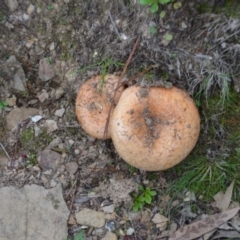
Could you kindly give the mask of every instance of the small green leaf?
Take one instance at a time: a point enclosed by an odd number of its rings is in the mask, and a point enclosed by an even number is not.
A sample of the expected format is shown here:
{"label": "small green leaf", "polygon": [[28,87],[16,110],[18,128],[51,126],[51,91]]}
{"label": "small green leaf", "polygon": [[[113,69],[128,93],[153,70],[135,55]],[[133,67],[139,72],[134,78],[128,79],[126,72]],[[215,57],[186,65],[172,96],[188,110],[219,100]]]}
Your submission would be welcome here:
{"label": "small green leaf", "polygon": [[155,2],[153,1],[155,0],[139,0],[139,3],[143,5],[149,5]]}
{"label": "small green leaf", "polygon": [[145,202],[149,204],[153,201],[152,200],[151,194],[150,196],[147,192],[145,195]]}
{"label": "small green leaf", "polygon": [[166,13],[166,11],[161,11],[160,14],[160,18],[164,19],[163,18],[165,17]]}
{"label": "small green leaf", "polygon": [[149,187],[146,187],[145,192],[149,193],[151,190]]}
{"label": "small green leaf", "polygon": [[149,195],[150,194],[152,196],[158,195],[157,194],[157,192],[155,191],[150,191]]}
{"label": "small green leaf", "polygon": [[182,7],[182,3],[180,2],[176,2],[176,4],[175,2],[173,6],[174,8],[176,10]]}
{"label": "small green leaf", "polygon": [[151,5],[150,10],[153,14],[154,13],[158,11],[158,3],[155,3]]}
{"label": "small green leaf", "polygon": [[158,1],[162,4],[166,4],[172,1],[170,0],[160,0]]}
{"label": "small green leaf", "polygon": [[145,196],[144,198],[142,195],[138,197],[137,200],[137,201],[142,202],[146,201],[145,200]]}
{"label": "small green leaf", "polygon": [[141,185],[139,185],[138,188],[140,191],[144,191],[144,187]]}
{"label": "small green leaf", "polygon": [[150,26],[149,30],[151,34],[156,34],[157,32],[157,28],[154,26]]}
{"label": "small green leaf", "polygon": [[80,230],[77,235],[74,236],[74,240],[85,240],[84,234],[82,230]]}
{"label": "small green leaf", "polygon": [[134,198],[137,198],[138,196],[138,194],[136,193],[134,193],[132,194]]}
{"label": "small green leaf", "polygon": [[138,203],[136,201],[133,206],[133,211],[136,212],[138,211],[139,207]]}
{"label": "small green leaf", "polygon": [[0,109],[3,109],[8,106],[7,102],[3,101],[0,101]]}
{"label": "small green leaf", "polygon": [[173,39],[173,35],[169,34],[167,34],[166,33],[165,38],[167,41],[171,41]]}
{"label": "small green leaf", "polygon": [[141,209],[143,208],[143,203],[139,202],[138,204],[138,208]]}

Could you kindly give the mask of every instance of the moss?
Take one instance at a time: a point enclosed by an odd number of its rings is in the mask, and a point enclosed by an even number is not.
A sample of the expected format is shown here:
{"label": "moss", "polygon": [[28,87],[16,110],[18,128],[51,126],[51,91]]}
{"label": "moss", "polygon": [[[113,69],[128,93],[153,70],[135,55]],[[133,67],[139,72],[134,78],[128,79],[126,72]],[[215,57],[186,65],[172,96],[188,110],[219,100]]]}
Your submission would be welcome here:
{"label": "moss", "polygon": [[39,136],[35,137],[35,135],[33,127],[29,127],[31,128],[24,129],[20,135],[19,137],[20,147],[22,152],[27,156],[27,160],[26,165],[30,164],[35,165],[37,164],[37,156],[38,152],[42,150],[52,141],[52,137],[48,134],[46,129],[43,129]]}

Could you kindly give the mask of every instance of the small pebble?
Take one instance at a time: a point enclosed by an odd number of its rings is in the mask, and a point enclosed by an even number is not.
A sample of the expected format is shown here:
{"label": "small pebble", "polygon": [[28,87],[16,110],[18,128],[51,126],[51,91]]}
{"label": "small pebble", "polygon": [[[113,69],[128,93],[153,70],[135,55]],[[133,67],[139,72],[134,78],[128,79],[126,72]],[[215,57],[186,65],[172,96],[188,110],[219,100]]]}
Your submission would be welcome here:
{"label": "small pebble", "polygon": [[16,100],[17,100],[15,96],[14,96],[10,98],[8,98],[6,99],[6,103],[7,103],[9,107],[15,106],[16,104]]}
{"label": "small pebble", "polygon": [[34,12],[35,8],[35,6],[31,4],[30,4],[27,9],[26,12],[30,15]]}
{"label": "small pebble", "polygon": [[134,229],[132,228],[128,228],[127,233],[127,235],[132,235],[134,233]]}
{"label": "small pebble", "polygon": [[54,179],[53,178],[50,182],[50,187],[52,188],[56,187],[57,183],[58,182]]}
{"label": "small pebble", "polygon": [[54,116],[63,117],[64,113],[65,113],[65,109],[63,108],[56,110],[54,114],[56,115]]}
{"label": "small pebble", "polygon": [[38,98],[40,102],[44,102],[45,100],[49,98],[49,95],[46,90],[42,90],[44,91],[38,95]]}
{"label": "small pebble", "polygon": [[56,121],[54,120],[46,120],[46,126],[49,132],[52,132],[58,129],[58,126]]}
{"label": "small pebble", "polygon": [[80,150],[79,149],[75,149],[74,151],[75,155],[79,155],[80,154]]}
{"label": "small pebble", "polygon": [[76,172],[78,168],[78,164],[75,162],[70,162],[66,164],[66,169],[70,174],[74,175]]}

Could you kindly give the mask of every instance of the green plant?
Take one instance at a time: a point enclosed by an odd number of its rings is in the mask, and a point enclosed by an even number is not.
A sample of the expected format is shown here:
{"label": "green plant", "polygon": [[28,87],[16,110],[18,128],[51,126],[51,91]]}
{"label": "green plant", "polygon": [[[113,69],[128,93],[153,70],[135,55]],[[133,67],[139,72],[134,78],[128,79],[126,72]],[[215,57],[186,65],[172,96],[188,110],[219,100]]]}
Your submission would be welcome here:
{"label": "green plant", "polygon": [[[83,230],[81,230],[75,235],[73,240],[85,240],[85,238]],[[67,240],[71,240],[69,237]]]}
{"label": "green plant", "polygon": [[157,32],[157,28],[154,26],[150,26],[149,30],[151,34],[156,34]]}
{"label": "green plant", "polygon": [[7,102],[3,101],[0,101],[0,109],[3,109],[8,106]]}
{"label": "green plant", "polygon": [[47,59],[47,63],[50,64],[54,63],[53,62],[51,57],[48,57]]}
{"label": "green plant", "polygon": [[139,192],[137,193],[133,193],[134,202],[133,207],[133,211],[135,211],[135,212],[142,209],[143,208],[145,204],[151,204],[152,202],[152,197],[156,195],[157,193],[157,192],[152,190],[148,187],[145,188],[141,185],[139,185]]}
{"label": "green plant", "polygon": [[223,159],[223,155],[221,155],[215,159],[209,159],[205,156],[192,157],[189,161],[181,166],[176,167],[175,170],[181,174],[184,172],[184,174],[180,177],[173,183],[169,187],[167,191],[170,194],[176,194],[184,192],[185,189],[192,191],[197,195],[203,195],[206,200],[210,200],[217,192],[221,191],[225,191],[227,187],[233,179],[236,179],[236,182],[240,182],[238,175],[240,168],[240,164],[237,163],[237,160],[234,156],[230,159]]}
{"label": "green plant", "polygon": [[51,11],[52,9],[53,11],[54,7],[53,5],[49,5],[48,4],[47,9]]}
{"label": "green plant", "polygon": [[102,91],[104,85],[105,77],[113,68],[116,68],[120,66],[124,66],[124,64],[120,62],[114,60],[110,58],[107,58],[101,62],[100,65],[102,69],[101,74],[102,72],[101,77],[101,82],[99,87],[99,91]]}
{"label": "green plant", "polygon": [[171,0],[139,0],[139,3],[142,5],[149,5],[150,7],[150,11],[153,13],[157,12],[159,7],[159,4],[166,4],[171,2]]}

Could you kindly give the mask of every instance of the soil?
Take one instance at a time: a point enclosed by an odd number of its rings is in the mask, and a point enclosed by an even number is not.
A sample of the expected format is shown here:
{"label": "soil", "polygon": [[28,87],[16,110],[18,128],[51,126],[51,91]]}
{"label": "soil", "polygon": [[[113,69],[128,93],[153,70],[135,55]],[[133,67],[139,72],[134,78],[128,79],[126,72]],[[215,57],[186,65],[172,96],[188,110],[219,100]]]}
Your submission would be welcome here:
{"label": "soil", "polygon": [[[173,4],[161,5],[158,13],[151,13],[148,7],[140,5],[137,0],[94,0],[90,1],[64,0],[27,1],[18,0],[18,7],[11,12],[7,3],[12,2],[1,0],[0,8],[0,104],[16,96],[16,104],[0,107],[0,141],[3,146],[0,153],[4,155],[6,150],[10,157],[7,166],[0,165],[0,187],[8,186],[21,187],[27,184],[36,184],[49,188],[53,187],[51,179],[62,183],[64,198],[73,215],[83,206],[101,211],[101,203],[107,199],[112,202],[119,198],[117,190],[106,192],[102,186],[109,186],[110,179],[117,181],[131,179],[137,184],[145,184],[160,193],[146,209],[151,220],[157,208],[165,207],[161,198],[167,185],[177,179],[179,175],[175,169],[162,174],[141,171],[133,168],[124,162],[117,154],[111,140],[98,140],[86,134],[78,123],[75,113],[75,100],[80,87],[88,78],[105,73],[120,75],[138,37],[140,41],[133,56],[123,79],[125,81],[151,66],[152,70],[128,83],[128,85],[139,84],[143,86],[175,86],[185,90],[194,98],[203,119],[200,145],[205,146],[209,139],[207,129],[209,123],[204,117],[205,96],[214,96],[218,93],[222,99],[226,98],[229,89],[239,96],[240,88],[239,68],[240,54],[240,21],[233,9],[240,9],[238,1],[180,1],[183,5],[178,9],[174,9]],[[129,197],[120,202],[115,201],[117,229],[116,233],[120,239],[131,239],[125,236],[128,228],[134,225],[136,239],[156,239],[161,236],[162,230],[149,220],[145,222],[138,221],[131,223],[127,221],[120,223],[131,209]],[[5,125],[6,116],[16,107],[21,108],[37,108],[44,118],[35,124],[32,120],[22,121],[13,131],[7,131]],[[43,169],[38,166],[39,157],[46,147],[56,153],[61,154],[62,158],[52,172],[45,174]],[[6,64],[9,57],[14,55],[25,73],[25,91],[15,90],[13,82],[15,72]],[[52,77],[44,81],[40,74],[41,62],[45,58],[53,70]],[[186,225],[188,218],[185,222],[179,212],[169,214],[171,221],[178,222],[178,227]],[[88,230],[84,232],[86,239],[100,239],[105,235],[106,229],[101,234]],[[73,237],[80,228],[78,223],[69,223],[69,237]],[[82,197],[91,192],[102,195],[98,198],[90,198],[85,202],[81,202]],[[58,124],[57,130],[49,131],[46,121],[50,119]],[[72,162],[77,162],[77,170],[72,172],[65,166]],[[219,147],[221,141],[226,135],[222,134],[213,145]],[[55,111],[63,108],[65,112],[62,117],[56,116]],[[231,2],[231,10],[227,7],[227,17],[221,12]],[[199,200],[203,211],[210,207]],[[234,112],[230,120],[239,121]],[[136,191],[135,186],[131,181],[129,189]],[[161,19],[159,12],[166,11],[165,17]],[[168,33],[174,38],[169,41],[165,38]],[[40,93],[47,97],[40,101]],[[215,128],[220,126],[215,122]],[[61,95],[56,94],[61,90]]]}

